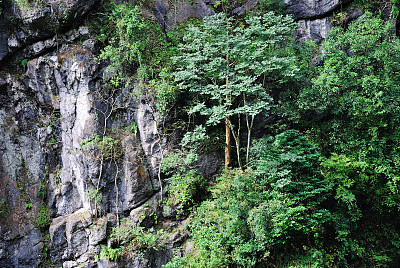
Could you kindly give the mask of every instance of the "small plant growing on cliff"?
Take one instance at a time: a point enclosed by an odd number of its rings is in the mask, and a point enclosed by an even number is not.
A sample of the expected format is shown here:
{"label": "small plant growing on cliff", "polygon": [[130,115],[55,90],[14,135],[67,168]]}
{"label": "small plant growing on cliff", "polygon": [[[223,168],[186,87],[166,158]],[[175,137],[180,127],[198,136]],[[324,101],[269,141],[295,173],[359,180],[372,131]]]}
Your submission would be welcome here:
{"label": "small plant growing on cliff", "polygon": [[103,211],[101,205],[103,197],[102,193],[100,193],[101,188],[97,189],[87,189],[86,191],[91,207],[93,202],[94,204],[94,206],[91,212],[94,215],[101,215]]}
{"label": "small plant growing on cliff", "polygon": [[6,203],[4,199],[0,199],[0,216],[2,216],[3,212],[4,214],[7,208]]}
{"label": "small plant growing on cliff", "polygon": [[98,158],[103,157],[104,159],[119,158],[121,155],[120,144],[120,140],[110,136],[105,136],[104,135],[102,139],[99,134],[96,133],[90,137],[82,141],[81,148],[94,158]]}
{"label": "small plant growing on cliff", "polygon": [[118,248],[110,248],[103,246],[100,255],[101,258],[106,258],[114,261],[123,256],[135,251],[144,252],[150,250],[157,250],[163,247],[168,237],[166,233],[162,230],[155,231],[152,227],[146,231],[145,228],[133,223],[128,219],[123,219],[120,225],[116,227],[112,228],[112,232],[110,236],[110,241],[118,244]]}
{"label": "small plant growing on cliff", "polygon": [[113,5],[111,16],[109,18],[110,26],[113,30],[112,38],[110,40],[110,45],[105,47],[100,56],[103,59],[109,59],[112,63],[108,69],[108,71],[116,72],[117,77],[123,69],[128,69],[132,66],[139,67],[138,72],[145,81],[154,77],[154,75],[160,71],[157,70],[168,57],[165,55],[168,50],[165,35],[159,27],[156,21],[143,15],[139,6],[132,7],[131,5],[121,5]]}
{"label": "small plant growing on cliff", "polygon": [[136,135],[138,130],[137,127],[137,125],[135,121],[134,121],[130,124],[129,128],[129,132],[132,134]]}
{"label": "small plant growing on cliff", "polygon": [[45,228],[50,224],[51,220],[49,215],[49,211],[48,207],[44,204],[42,203],[40,206],[39,211],[36,217],[35,226],[35,227],[44,229]]}
{"label": "small plant growing on cliff", "polygon": [[21,62],[21,64],[24,69],[25,71],[27,66],[28,60],[28,59],[23,59]]}

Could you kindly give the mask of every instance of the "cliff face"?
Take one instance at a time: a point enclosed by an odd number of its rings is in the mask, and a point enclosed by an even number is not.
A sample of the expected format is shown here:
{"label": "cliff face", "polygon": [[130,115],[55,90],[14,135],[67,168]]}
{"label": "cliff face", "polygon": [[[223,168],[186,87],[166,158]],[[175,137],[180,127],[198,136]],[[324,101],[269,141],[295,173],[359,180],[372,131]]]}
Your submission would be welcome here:
{"label": "cliff face", "polygon": [[[107,245],[110,227],[116,226],[120,215],[126,216],[132,221],[146,227],[162,223],[171,229],[180,226],[180,221],[164,221],[172,215],[160,202],[162,189],[158,175],[160,159],[168,150],[168,140],[161,135],[162,119],[156,114],[152,101],[146,95],[134,96],[135,87],[118,90],[110,86],[105,70],[106,64],[97,59],[99,51],[95,38],[91,35],[86,18],[100,3],[98,0],[69,0],[32,2],[5,0],[0,2],[1,11],[0,24],[0,227],[0,267],[43,267],[48,262],[65,267],[160,267],[172,256],[174,247],[181,244],[186,233],[178,231],[173,232],[163,250],[134,256],[126,263],[108,262],[97,258],[101,245]],[[331,27],[330,16],[334,10],[341,8],[345,3],[334,0],[315,1],[308,0],[285,1],[289,10],[300,23],[298,37],[303,40],[312,39],[321,42]],[[161,27],[168,29],[178,22],[192,16],[202,18],[214,13],[203,0],[195,3],[180,2],[174,6],[164,2],[156,2],[153,11]],[[94,148],[96,137],[111,136],[111,150],[106,152],[103,146]],[[253,5],[249,3],[237,9],[238,13]],[[359,11],[353,9],[352,14],[356,17],[360,15]],[[216,160],[209,156],[209,165]]]}

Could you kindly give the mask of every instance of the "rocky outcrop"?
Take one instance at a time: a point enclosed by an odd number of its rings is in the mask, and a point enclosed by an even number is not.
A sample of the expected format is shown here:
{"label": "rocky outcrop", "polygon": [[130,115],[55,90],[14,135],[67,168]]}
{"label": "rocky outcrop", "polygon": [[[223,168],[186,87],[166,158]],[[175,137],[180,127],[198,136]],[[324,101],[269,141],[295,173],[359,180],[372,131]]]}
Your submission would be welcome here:
{"label": "rocky outcrop", "polygon": [[[19,1],[3,0],[2,17],[3,15],[2,23],[5,27],[0,28],[0,61],[8,55],[40,41],[47,40],[47,42],[60,42],[56,38],[67,30],[79,25],[83,19],[94,6],[98,4],[101,0],[90,0],[86,1],[78,0],[54,1],[50,0],[36,1]],[[50,44],[42,44],[36,48],[32,46],[33,52],[37,55],[43,51],[42,46],[50,48]]]}
{"label": "rocky outcrop", "polygon": [[334,11],[338,9],[343,9],[347,3],[348,3],[352,0],[323,0],[319,1],[311,0],[284,0],[284,2],[287,6],[288,10],[293,16],[295,20],[306,19],[310,19],[323,18],[329,15]]}
{"label": "rocky outcrop", "polygon": [[[101,243],[106,243],[105,238],[111,224],[107,219],[92,221],[92,217],[113,213],[127,213],[145,203],[159,189],[158,180],[149,174],[158,169],[160,154],[160,141],[154,119],[149,114],[152,105],[138,102],[132,97],[133,88],[120,91],[108,88],[102,75],[105,66],[97,61],[95,54],[95,41],[89,38],[87,27],[80,27],[59,36],[60,40],[70,40],[76,37],[87,39],[80,44],[59,44],[59,51],[55,49],[56,43],[52,42],[53,38],[39,42],[25,48],[26,53],[41,50],[34,47],[47,46],[54,49],[51,53],[34,58],[26,63],[24,74],[17,74],[24,68],[14,69],[15,75],[3,70],[0,86],[0,123],[1,127],[0,144],[0,201],[1,208],[0,223],[0,267],[35,267],[44,261],[71,267],[94,260],[94,256],[99,254]],[[103,137],[112,137],[116,149],[110,153],[100,146]],[[53,217],[48,238],[38,227],[45,227],[48,216]],[[138,133],[128,130],[131,124],[138,124]],[[90,146],[84,147],[85,139],[94,141]],[[47,247],[48,256],[43,255]]]}

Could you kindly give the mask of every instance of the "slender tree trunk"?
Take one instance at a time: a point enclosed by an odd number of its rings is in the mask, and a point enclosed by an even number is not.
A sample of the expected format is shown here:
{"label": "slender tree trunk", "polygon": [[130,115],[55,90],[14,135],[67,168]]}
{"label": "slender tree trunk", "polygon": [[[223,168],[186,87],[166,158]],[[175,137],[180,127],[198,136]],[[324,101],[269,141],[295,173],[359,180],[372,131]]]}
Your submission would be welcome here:
{"label": "slender tree trunk", "polygon": [[246,166],[249,162],[249,154],[251,142],[251,131],[253,126],[254,120],[254,115],[251,116],[251,120],[250,123],[248,117],[250,116],[246,115],[246,120],[248,132],[247,139],[246,159]]}
{"label": "slender tree trunk", "polygon": [[[251,115],[251,119],[249,123],[249,116],[247,113],[245,116],[246,120],[247,130],[247,140],[246,157],[246,165],[248,165],[249,161],[249,154],[251,142],[251,131],[253,126],[254,120],[255,115]],[[244,106],[246,106],[246,96],[243,92],[243,96]]]}
{"label": "slender tree trunk", "polygon": [[[230,165],[231,155],[231,145],[230,147],[231,139],[231,135],[229,118],[227,116],[225,119],[225,130],[226,134],[225,151],[225,168],[226,168]],[[226,58],[226,90],[228,93],[229,85],[229,54],[228,49],[227,47]],[[227,93],[226,98],[226,111],[230,110],[229,109],[230,104],[229,100],[229,96]]]}
{"label": "slender tree trunk", "polygon": [[236,147],[237,158],[238,164],[240,169],[242,169],[242,166],[240,158],[240,130],[241,128],[240,115],[238,115],[238,122],[237,133],[236,131],[232,129],[231,132],[232,135],[234,139]]}
{"label": "slender tree trunk", "polygon": [[231,134],[229,124],[230,126],[229,119],[227,118],[225,118],[225,128],[226,134],[225,151],[225,167],[227,167],[230,165],[231,151],[231,145],[230,147],[231,139]]}

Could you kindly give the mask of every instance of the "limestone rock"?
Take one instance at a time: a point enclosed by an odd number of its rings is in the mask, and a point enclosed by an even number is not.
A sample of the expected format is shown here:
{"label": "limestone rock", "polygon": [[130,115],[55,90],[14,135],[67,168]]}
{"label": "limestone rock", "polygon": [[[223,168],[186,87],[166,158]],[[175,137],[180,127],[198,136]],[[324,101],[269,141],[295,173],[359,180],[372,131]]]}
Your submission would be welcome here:
{"label": "limestone rock", "polygon": [[108,221],[106,217],[104,217],[99,219],[91,226],[90,226],[89,245],[93,246],[98,244],[105,239],[106,239],[107,235],[107,225]]}
{"label": "limestone rock", "polygon": [[332,27],[331,21],[330,23],[331,18],[321,18],[323,19],[307,20],[300,20],[298,29],[296,31],[296,35],[298,39],[302,41],[311,40],[315,41],[316,43],[320,43],[324,40],[325,40],[329,31]]}
{"label": "limestone rock", "polygon": [[[0,31],[0,61],[6,56],[14,51],[18,48],[27,46],[37,42],[34,46],[34,51],[37,54],[50,45],[55,46],[57,39],[56,35],[61,32],[64,32],[80,23],[82,19],[95,5],[99,3],[99,0],[79,0],[57,1],[45,0],[39,2],[13,1],[3,10],[5,17],[9,17],[13,18],[13,23],[9,22],[4,19],[4,23],[8,23],[9,27],[7,35],[7,42],[4,41],[5,32]],[[40,42],[41,40],[53,38],[53,44]]]}
{"label": "limestone rock", "polygon": [[134,208],[143,203],[153,194],[153,188],[147,171],[143,164],[139,162],[141,151],[140,145],[136,141],[130,134],[123,139],[122,146],[124,149],[124,171],[125,177],[121,185],[121,189],[122,211],[129,211]]}
{"label": "limestone rock", "polygon": [[329,15],[333,11],[342,7],[348,3],[352,1],[350,0],[292,0],[284,0],[285,5],[286,4],[289,11],[293,16],[295,20],[306,19],[313,19],[325,17]]}

